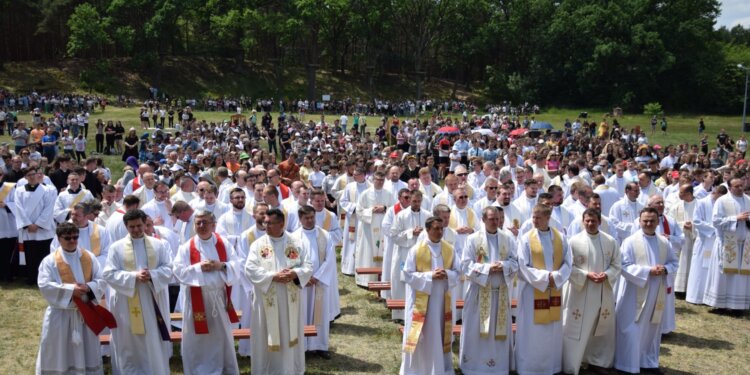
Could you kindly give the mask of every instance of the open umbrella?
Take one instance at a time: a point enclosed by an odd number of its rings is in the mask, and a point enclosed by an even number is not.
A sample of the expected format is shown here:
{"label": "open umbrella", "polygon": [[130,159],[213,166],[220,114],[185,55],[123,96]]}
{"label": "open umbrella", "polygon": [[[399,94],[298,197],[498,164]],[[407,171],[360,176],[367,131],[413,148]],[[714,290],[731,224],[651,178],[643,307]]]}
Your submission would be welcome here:
{"label": "open umbrella", "polygon": [[460,129],[456,127],[446,126],[438,129],[438,134],[460,134]]}
{"label": "open umbrella", "polygon": [[550,123],[546,122],[536,121],[531,127],[532,130],[551,130],[555,128]]}
{"label": "open umbrella", "polygon": [[518,128],[513,130],[508,134],[512,137],[518,137],[524,135],[528,130],[529,129],[522,128]]}

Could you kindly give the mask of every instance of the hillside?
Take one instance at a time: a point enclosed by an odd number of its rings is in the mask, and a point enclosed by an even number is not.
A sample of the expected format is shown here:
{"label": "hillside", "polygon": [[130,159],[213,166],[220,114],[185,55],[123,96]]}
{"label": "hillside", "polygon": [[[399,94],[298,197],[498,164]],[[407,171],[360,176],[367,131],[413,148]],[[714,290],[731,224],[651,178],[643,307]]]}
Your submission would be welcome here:
{"label": "hillside", "polygon": [[[91,59],[67,59],[58,61],[40,61],[16,63],[4,63],[0,68],[0,86],[14,92],[26,92],[33,89],[39,92],[90,92],[109,95],[125,95],[136,98],[148,96],[148,90],[155,82],[153,69],[139,67],[131,59],[113,59],[106,61]],[[191,57],[167,57],[163,64],[160,89],[174,95],[185,96],[238,96],[265,97],[278,96],[275,86],[274,67],[268,64],[258,64],[247,61],[239,68],[233,59],[211,59]],[[316,95],[330,94],[335,98],[369,99],[367,78],[361,75],[333,73],[319,69],[317,76]],[[393,99],[414,97],[414,84],[409,77],[397,75],[377,75],[374,80],[374,97]],[[304,97],[306,92],[305,69],[293,67],[284,70],[282,95],[288,98]],[[454,86],[452,81],[432,78],[424,84],[424,98],[449,98]],[[458,86],[456,92],[458,98],[484,102],[482,92],[469,92]]]}

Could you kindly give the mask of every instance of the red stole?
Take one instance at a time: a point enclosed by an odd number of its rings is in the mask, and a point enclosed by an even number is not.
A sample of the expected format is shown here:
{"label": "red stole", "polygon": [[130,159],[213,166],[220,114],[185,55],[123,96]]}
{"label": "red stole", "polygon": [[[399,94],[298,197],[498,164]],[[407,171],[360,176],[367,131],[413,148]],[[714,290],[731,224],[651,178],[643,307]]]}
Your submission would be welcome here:
{"label": "red stole", "polygon": [[[190,292],[192,304],[193,312],[194,327],[197,334],[207,334],[209,333],[201,287],[190,287]],[[239,319],[233,307],[231,299],[231,294],[232,286],[225,285],[227,302],[226,309],[231,323],[238,323]],[[216,249],[221,262],[227,262],[226,249],[220,236],[216,233],[214,234],[217,240],[216,245]],[[200,254],[195,244],[195,236],[190,241],[190,257],[191,265],[200,262],[201,258]]]}
{"label": "red stole", "polygon": [[663,233],[666,235],[670,235],[671,233],[668,221],[666,216],[663,216]]}
{"label": "red stole", "polygon": [[282,199],[285,199],[289,197],[289,192],[290,194],[289,188],[285,184],[281,183],[280,182],[278,186],[281,194]]}
{"label": "red stole", "polygon": [[395,205],[394,206],[394,211],[395,215],[399,215],[398,214],[403,208],[402,206],[401,208],[400,202]]}
{"label": "red stole", "polygon": [[132,190],[134,191],[141,187],[141,182],[139,176],[136,176],[132,181]]}

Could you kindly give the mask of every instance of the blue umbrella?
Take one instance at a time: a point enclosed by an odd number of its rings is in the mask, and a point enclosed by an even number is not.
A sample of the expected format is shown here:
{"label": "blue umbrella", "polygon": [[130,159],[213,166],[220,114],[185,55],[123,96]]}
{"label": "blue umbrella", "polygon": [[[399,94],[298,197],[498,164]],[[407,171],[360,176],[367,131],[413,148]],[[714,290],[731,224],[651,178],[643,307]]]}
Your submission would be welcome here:
{"label": "blue umbrella", "polygon": [[547,122],[536,121],[530,128],[532,130],[550,130],[554,129],[553,125]]}

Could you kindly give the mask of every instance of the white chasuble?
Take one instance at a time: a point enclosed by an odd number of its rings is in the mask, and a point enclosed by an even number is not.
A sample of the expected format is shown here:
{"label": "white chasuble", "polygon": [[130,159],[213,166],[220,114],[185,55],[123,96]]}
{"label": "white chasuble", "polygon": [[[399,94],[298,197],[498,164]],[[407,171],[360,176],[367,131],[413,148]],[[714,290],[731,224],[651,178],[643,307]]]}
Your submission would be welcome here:
{"label": "white chasuble", "polygon": [[[510,291],[518,268],[515,247],[515,241],[510,234],[498,230],[494,235],[483,230],[468,237],[461,261],[461,272],[465,275],[468,286],[465,298],[459,357],[459,366],[464,374],[507,374],[511,368],[512,350],[513,346]],[[497,262],[501,263],[503,268],[500,273],[490,273],[490,267]]]}
{"label": "white chasuble", "polygon": [[[385,211],[380,213],[373,213],[373,207],[377,205],[382,205],[387,208],[396,203],[395,199],[389,191],[385,189],[376,190],[375,188],[368,188],[358,198],[356,211],[359,222],[357,228],[357,232],[355,252],[355,269],[361,267],[382,267],[384,245],[384,234],[382,230],[382,222],[385,215]],[[369,282],[377,280],[377,275],[356,275],[356,283],[360,286],[367,287]]]}
{"label": "white chasuble", "polygon": [[[300,341],[304,336],[304,306],[301,292],[312,276],[312,266],[309,253],[294,238],[285,232],[278,239],[265,235],[254,242],[250,247],[244,269],[244,276],[253,284],[254,292],[252,326],[252,365],[251,372],[262,374],[303,374],[305,369],[304,346]],[[284,269],[289,269],[295,272],[297,276],[294,282],[282,283],[273,281],[273,276]]]}
{"label": "white chasuble", "polygon": [[[563,354],[563,370],[567,373],[578,373],[582,362],[606,368],[611,367],[614,360],[615,338],[614,287],[620,274],[621,260],[619,249],[614,238],[602,232],[592,235],[584,231],[571,238],[570,243],[573,264],[569,281],[565,286],[563,297],[563,325],[564,329]],[[587,278],[589,272],[599,273],[604,272],[607,276],[603,282],[595,283]]]}

